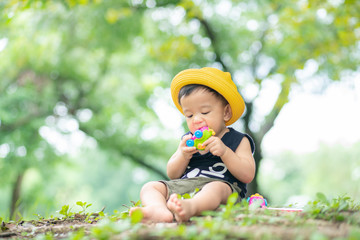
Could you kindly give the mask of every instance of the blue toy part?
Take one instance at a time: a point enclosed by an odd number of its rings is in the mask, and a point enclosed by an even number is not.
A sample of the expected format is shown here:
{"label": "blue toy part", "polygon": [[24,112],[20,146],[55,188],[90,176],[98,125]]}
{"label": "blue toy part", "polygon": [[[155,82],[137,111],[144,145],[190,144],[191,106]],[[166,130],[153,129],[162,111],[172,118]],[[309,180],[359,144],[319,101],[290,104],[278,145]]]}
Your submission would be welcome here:
{"label": "blue toy part", "polygon": [[201,130],[197,130],[194,132],[194,136],[197,138],[201,138],[203,136],[203,132]]}
{"label": "blue toy part", "polygon": [[189,147],[193,147],[194,145],[194,140],[192,139],[190,139],[186,141],[186,145]]}

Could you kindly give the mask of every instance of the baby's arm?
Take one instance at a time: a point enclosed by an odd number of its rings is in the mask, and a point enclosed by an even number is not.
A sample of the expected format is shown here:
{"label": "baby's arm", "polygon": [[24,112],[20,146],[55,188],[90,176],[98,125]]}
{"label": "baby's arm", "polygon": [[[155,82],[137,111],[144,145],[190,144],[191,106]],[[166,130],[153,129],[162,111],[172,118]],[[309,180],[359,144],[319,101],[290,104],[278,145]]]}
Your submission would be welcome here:
{"label": "baby's arm", "polygon": [[255,161],[253,157],[250,143],[247,137],[243,137],[240,143],[235,152],[234,152],[222,142],[219,138],[215,137],[211,137],[205,142],[206,146],[205,150],[209,150],[212,154],[220,157],[230,172],[235,177],[240,181],[246,183],[250,183],[253,179],[255,175]]}
{"label": "baby's arm", "polygon": [[186,146],[186,141],[191,138],[191,134],[187,134],[189,135],[184,136],[181,141],[176,151],[172,156],[168,162],[167,167],[167,175],[168,175],[170,179],[176,179],[181,177],[181,176],[185,171],[193,154],[197,152],[198,150],[194,147],[190,147]]}

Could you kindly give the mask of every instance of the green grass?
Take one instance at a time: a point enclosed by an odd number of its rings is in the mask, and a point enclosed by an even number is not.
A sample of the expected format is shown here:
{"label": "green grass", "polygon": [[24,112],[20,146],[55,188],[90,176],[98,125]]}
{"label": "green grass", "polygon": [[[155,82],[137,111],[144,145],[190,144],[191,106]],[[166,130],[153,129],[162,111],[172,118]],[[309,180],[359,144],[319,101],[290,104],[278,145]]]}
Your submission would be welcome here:
{"label": "green grass", "polygon": [[[192,218],[191,222],[179,224],[175,223],[165,224],[141,224],[142,216],[141,212],[129,215],[129,210],[121,211],[115,211],[111,214],[105,214],[101,211],[96,213],[86,212],[91,205],[85,202],[77,202],[76,205],[79,211],[74,211],[68,205],[64,205],[59,212],[62,216],[59,220],[81,220],[85,223],[92,223],[76,229],[70,227],[65,234],[67,239],[109,239],[113,238],[138,239],[285,239],[309,239],[313,240],[328,239],[360,239],[360,204],[354,201],[349,196],[342,196],[332,199],[327,198],[324,194],[318,193],[315,198],[306,205],[303,212],[285,212],[266,209],[251,208],[245,200],[237,203],[237,193],[230,196],[226,205],[222,205],[217,211],[204,212],[202,216]],[[37,239],[57,239],[58,235],[50,231],[46,233],[33,236]],[[132,202],[131,206],[141,206],[140,202]],[[2,226],[1,231],[5,232],[7,230]],[[42,217],[38,221],[45,221]]]}

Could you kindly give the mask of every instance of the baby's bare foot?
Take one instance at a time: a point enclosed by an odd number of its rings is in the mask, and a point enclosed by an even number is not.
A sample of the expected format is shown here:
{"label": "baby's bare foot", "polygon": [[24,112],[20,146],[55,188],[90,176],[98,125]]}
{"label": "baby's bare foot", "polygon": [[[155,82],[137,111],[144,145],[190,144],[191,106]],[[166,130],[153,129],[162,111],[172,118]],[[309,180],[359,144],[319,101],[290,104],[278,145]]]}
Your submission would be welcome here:
{"label": "baby's bare foot", "polygon": [[167,203],[167,206],[169,210],[173,213],[177,222],[184,222],[189,221],[191,217],[195,215],[195,211],[194,208],[189,201],[190,200],[182,199],[178,199],[177,194],[172,194],[169,199]]}
{"label": "baby's bare foot", "polygon": [[166,206],[147,206],[143,207],[134,207],[130,209],[129,213],[130,217],[134,211],[139,210],[142,212],[143,216],[142,222],[145,223],[149,223],[154,222],[152,223],[167,222],[173,222],[173,215]]}

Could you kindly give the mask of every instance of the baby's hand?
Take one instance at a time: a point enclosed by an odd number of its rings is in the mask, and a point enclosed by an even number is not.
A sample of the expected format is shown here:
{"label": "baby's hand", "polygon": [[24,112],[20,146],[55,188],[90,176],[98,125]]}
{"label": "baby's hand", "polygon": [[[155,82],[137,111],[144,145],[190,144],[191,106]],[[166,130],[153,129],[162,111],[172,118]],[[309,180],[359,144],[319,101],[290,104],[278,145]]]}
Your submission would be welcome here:
{"label": "baby's hand", "polygon": [[221,157],[224,155],[227,150],[227,146],[224,144],[220,138],[213,136],[212,136],[204,142],[203,145],[206,146],[206,147],[204,151],[210,151],[213,155]]}
{"label": "baby's hand", "polygon": [[194,153],[198,152],[199,151],[195,148],[197,147],[189,147],[186,145],[186,141],[190,139],[191,139],[192,135],[190,134],[188,134],[184,136],[181,141],[179,147],[180,150],[185,159],[188,160],[191,158]]}

